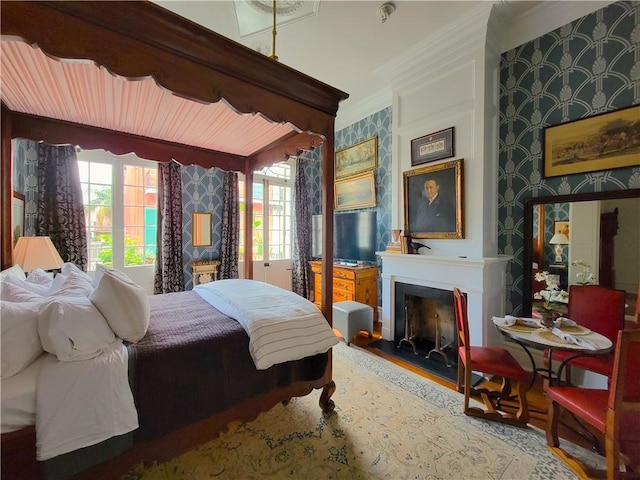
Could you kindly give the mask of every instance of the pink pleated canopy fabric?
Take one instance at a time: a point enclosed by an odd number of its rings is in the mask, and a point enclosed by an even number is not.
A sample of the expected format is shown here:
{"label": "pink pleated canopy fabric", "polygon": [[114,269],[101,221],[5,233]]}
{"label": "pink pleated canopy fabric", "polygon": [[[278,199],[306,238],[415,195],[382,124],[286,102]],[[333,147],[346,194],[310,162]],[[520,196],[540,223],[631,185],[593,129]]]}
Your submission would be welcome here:
{"label": "pink pleated canopy fabric", "polygon": [[275,123],[258,114],[238,114],[223,101],[212,104],[203,104],[179,97],[157,85],[152,78],[129,80],[114,75],[90,61],[53,59],[23,42],[3,40],[0,58],[0,88],[2,101],[13,111],[103,128],[243,156],[251,155],[296,130],[290,123]]}

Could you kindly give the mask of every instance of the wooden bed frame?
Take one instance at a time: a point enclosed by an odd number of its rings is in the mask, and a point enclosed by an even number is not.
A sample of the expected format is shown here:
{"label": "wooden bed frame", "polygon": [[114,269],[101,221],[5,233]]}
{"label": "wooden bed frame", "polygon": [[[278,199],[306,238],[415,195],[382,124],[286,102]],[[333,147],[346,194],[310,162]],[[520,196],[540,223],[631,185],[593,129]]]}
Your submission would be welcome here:
{"label": "wooden bed frame", "polygon": [[[26,138],[53,144],[72,143],[86,149],[103,148],[117,154],[135,152],[142,157],[162,161],[186,159],[205,168],[214,167],[243,172],[248,182],[252,182],[252,171],[323,144],[323,261],[322,302],[325,317],[331,323],[333,253],[334,167],[334,124],[339,102],[347,98],[347,94],[305,75],[148,2],[1,2],[1,31],[3,39],[21,39],[31,45],[36,45],[52,57],[89,59],[125,78],[154,77],[158,84],[181,96],[202,102],[211,103],[224,99],[240,113],[258,112],[275,121],[292,123],[301,131],[249,157],[244,157],[81,125],[14,112],[2,104],[0,206],[0,260],[3,269],[12,265],[11,204],[13,187],[11,139]],[[81,474],[81,478],[118,478],[139,461],[166,460],[213,438],[232,420],[249,420],[277,404],[322,388],[320,407],[327,413],[335,408],[330,398],[334,391],[330,351],[328,366],[322,378],[312,382],[300,382],[248,401],[220,414],[175,432],[158,440],[137,445],[123,454]],[[2,436],[2,473],[9,478],[38,478],[40,474],[35,457],[35,429],[28,428]],[[253,278],[251,243],[245,238],[245,278]],[[251,212],[247,212],[245,233],[249,236]],[[247,189],[247,208],[252,206],[251,189]]]}

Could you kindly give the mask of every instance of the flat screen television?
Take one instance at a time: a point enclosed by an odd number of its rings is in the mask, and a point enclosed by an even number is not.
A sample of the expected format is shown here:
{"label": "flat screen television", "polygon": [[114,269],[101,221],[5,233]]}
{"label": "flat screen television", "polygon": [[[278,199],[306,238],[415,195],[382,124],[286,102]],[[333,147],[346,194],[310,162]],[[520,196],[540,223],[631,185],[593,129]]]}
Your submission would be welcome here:
{"label": "flat screen television", "polygon": [[[377,222],[376,210],[366,211],[334,213],[334,246],[333,255],[336,262],[376,262]],[[313,215],[312,220],[312,257],[322,257],[322,215]]]}

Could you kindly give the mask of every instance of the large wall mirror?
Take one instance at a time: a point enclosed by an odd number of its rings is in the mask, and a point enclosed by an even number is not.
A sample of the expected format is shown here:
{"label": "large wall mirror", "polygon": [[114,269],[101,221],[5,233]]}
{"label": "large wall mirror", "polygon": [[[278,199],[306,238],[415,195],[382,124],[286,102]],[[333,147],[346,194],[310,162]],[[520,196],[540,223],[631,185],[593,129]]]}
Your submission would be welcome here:
{"label": "large wall mirror", "polygon": [[611,288],[620,289],[626,291],[627,315],[634,315],[640,277],[640,188],[621,191],[601,192],[530,198],[525,203],[523,286],[523,315],[531,315],[533,295],[538,288],[533,277],[536,270],[545,270],[559,277],[561,288],[567,290],[570,285],[580,283],[582,279],[579,274],[584,269],[571,263],[581,260],[588,265],[595,278],[594,283]]}
{"label": "large wall mirror", "polygon": [[212,227],[211,212],[192,212],[192,245],[195,247],[208,246],[212,246]]}

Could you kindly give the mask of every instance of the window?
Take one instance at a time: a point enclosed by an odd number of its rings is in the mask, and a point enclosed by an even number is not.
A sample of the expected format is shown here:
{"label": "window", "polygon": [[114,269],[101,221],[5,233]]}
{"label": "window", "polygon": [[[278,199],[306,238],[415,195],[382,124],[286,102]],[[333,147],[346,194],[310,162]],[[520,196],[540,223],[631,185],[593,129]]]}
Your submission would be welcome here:
{"label": "window", "polygon": [[155,162],[140,159],[134,155],[117,156],[102,150],[80,151],[78,153],[78,162],[87,229],[87,236],[89,248],[89,261],[88,270],[95,270],[96,264],[100,263],[120,269],[137,266],[154,264],[156,251],[157,187],[157,168]]}
{"label": "window", "polygon": [[[253,261],[290,259],[292,252],[292,183],[294,158],[292,156],[287,162],[279,163],[261,170],[254,173],[253,192]],[[240,180],[239,185],[240,207],[240,257],[244,254],[243,236],[245,208],[246,188],[244,180]]]}

